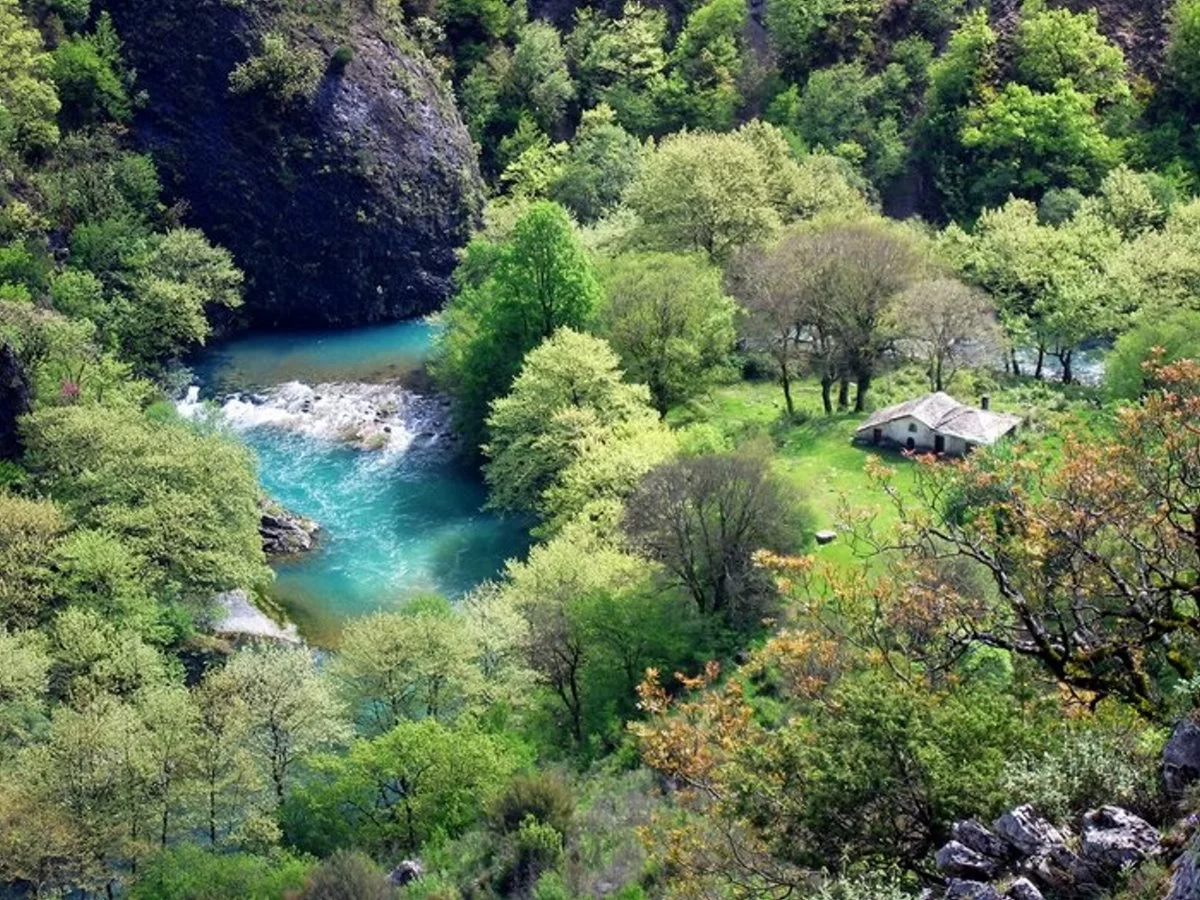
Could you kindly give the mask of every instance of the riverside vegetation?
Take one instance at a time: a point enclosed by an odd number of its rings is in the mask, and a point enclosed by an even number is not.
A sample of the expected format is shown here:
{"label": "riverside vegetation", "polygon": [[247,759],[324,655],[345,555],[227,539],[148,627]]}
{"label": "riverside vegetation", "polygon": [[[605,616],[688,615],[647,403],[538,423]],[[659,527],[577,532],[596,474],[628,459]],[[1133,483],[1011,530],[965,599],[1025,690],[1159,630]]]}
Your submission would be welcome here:
{"label": "riverside vegetation", "polygon": [[[1200,3],[802,0],[582,4],[493,0],[189,0],[0,0],[0,894],[137,898],[799,898],[889,900],[906,897],[1197,898],[1200,659],[1200,142]],[[269,585],[253,457],[216,424],[181,420],[171,401],[190,381],[179,361],[214,333],[248,324],[353,324],[445,305],[432,377],[448,397],[493,509],[534,521],[533,548],[460,598],[423,595],[347,623],[335,649],[229,643],[210,634],[216,594]],[[1023,416],[1016,440],[957,462],[867,450],[849,443],[867,410],[942,388]],[[1109,346],[1102,382],[1083,377],[1081,353]],[[1003,840],[966,822],[997,820]]]}

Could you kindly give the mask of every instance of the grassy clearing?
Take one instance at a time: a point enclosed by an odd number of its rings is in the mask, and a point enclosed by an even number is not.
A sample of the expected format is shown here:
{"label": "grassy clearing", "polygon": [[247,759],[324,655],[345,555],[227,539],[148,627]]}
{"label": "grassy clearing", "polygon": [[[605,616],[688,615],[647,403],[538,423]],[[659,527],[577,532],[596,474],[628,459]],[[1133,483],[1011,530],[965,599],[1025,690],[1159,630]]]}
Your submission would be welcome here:
{"label": "grassy clearing", "polygon": [[[896,517],[890,501],[870,480],[866,473],[867,460],[876,455],[897,470],[900,487],[910,482],[912,462],[901,454],[853,445],[852,439],[857,426],[867,414],[840,414],[828,417],[821,412],[819,385],[803,381],[795,392],[798,422],[786,422],[782,394],[777,385],[763,382],[743,382],[715,389],[707,398],[672,412],[669,422],[677,427],[704,422],[715,427],[737,446],[753,440],[769,439],[774,448],[776,466],[812,508],[817,529],[835,529],[845,506],[870,511],[883,528]],[[849,545],[843,540],[819,551],[833,560],[849,562],[853,557]]]}
{"label": "grassy clearing", "polygon": [[[836,528],[845,508],[871,513],[881,534],[897,519],[891,500],[875,486],[865,472],[868,460],[875,455],[897,472],[896,484],[902,491],[912,484],[914,463],[901,453],[852,444],[857,425],[869,415],[846,413],[824,416],[818,383],[806,379],[793,386],[798,421],[787,422],[781,389],[773,382],[741,382],[716,388],[708,396],[671,412],[667,421],[677,427],[703,423],[712,426],[736,446],[755,440],[769,440],[774,449],[776,465],[811,507],[819,530]],[[1040,450],[1055,454],[1061,446],[1061,434],[1072,428],[1098,427],[1106,417],[1098,408],[1094,392],[1028,380],[1003,382],[989,376],[965,377],[950,391],[963,402],[974,403],[985,393],[992,398],[993,408],[1021,415],[1028,423],[1024,433]],[[903,368],[879,380],[872,392],[872,406],[876,408],[918,396],[929,389],[920,373]],[[854,557],[848,542],[840,540],[818,552],[832,561],[850,563]]]}

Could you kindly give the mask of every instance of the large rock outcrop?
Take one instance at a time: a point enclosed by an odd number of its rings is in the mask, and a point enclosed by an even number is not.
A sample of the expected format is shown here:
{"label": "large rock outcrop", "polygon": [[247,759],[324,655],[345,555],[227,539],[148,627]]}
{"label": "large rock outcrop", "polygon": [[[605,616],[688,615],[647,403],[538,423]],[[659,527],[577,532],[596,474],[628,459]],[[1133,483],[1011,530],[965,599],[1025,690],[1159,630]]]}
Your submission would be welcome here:
{"label": "large rock outcrop", "polygon": [[1081,834],[1065,833],[1039,814],[1031,805],[1024,805],[1007,812],[994,822],[994,832],[975,822],[957,822],[953,828],[954,839],[939,849],[935,858],[939,871],[948,878],[942,900],[1043,900],[1043,889],[1051,896],[1065,900],[1099,897],[1118,879],[1123,871],[1160,855],[1162,848],[1159,832],[1145,820],[1117,806],[1104,806],[1083,815]]}
{"label": "large rock outcrop", "polygon": [[1165,788],[1171,798],[1177,800],[1182,798],[1187,788],[1200,778],[1200,725],[1189,716],[1178,723],[1164,748],[1162,763],[1162,774]]}
{"label": "large rock outcrop", "polygon": [[[457,248],[465,242],[482,206],[482,191],[474,148],[448,91],[429,62],[397,26],[384,22],[366,0],[336,0],[308,5],[292,0],[102,0],[125,44],[125,54],[149,100],[134,120],[138,140],[156,157],[168,195],[186,202],[186,220],[232,251],[247,275],[247,313],[257,324],[346,325],[421,314],[437,308],[447,298]],[[266,37],[285,43],[284,59],[307,59],[321,76],[314,92],[290,103],[274,103],[262,91],[230,92],[229,73],[250,57],[262,54]]]}

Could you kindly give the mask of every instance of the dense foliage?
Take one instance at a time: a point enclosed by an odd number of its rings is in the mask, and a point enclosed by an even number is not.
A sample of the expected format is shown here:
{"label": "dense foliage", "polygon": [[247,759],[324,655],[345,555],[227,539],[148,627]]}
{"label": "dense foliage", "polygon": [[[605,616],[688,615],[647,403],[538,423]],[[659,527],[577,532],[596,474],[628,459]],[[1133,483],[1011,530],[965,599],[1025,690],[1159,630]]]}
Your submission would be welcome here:
{"label": "dense foliage", "polygon": [[[531,523],[533,548],[463,597],[379,598],[380,611],[346,623],[336,647],[226,641],[209,633],[215,597],[236,589],[260,600],[271,577],[258,532],[262,499],[249,454],[210,422],[181,419],[170,402],[187,382],[180,362],[240,305],[243,277],[233,256],[196,229],[128,130],[148,104],[103,1],[0,0],[0,532],[0,893],[191,898],[796,897],[895,900],[941,885],[932,857],[959,818],[986,819],[1025,801],[1062,825],[1103,803],[1121,803],[1165,826],[1197,801],[1162,797],[1154,768],[1166,728],[1197,708],[1200,471],[1200,143],[1200,3],[1178,0],[1146,40],[1131,40],[1121,5],[853,0],[714,0],[597,6],[476,0],[373,2],[443,73],[477,142],[492,197],[478,233],[462,251],[431,366],[495,510]],[[357,0],[319,5],[280,0],[275,31],[219,85],[230,115],[253,113],[264,132],[295,127],[353,60]],[[930,390],[987,396],[1022,420],[1017,437],[957,461],[849,445],[871,411]],[[343,29],[346,40],[327,65],[285,29]],[[1101,379],[1093,356],[1110,345]]]}

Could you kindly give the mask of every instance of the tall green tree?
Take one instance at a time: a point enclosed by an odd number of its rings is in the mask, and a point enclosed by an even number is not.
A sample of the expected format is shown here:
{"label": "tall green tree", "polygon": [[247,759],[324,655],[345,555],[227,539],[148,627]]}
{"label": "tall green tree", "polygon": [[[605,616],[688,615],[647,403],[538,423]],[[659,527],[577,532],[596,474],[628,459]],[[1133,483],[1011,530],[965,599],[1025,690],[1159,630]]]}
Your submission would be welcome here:
{"label": "tall green tree", "polygon": [[709,0],[689,15],[677,39],[671,58],[671,74],[667,87],[668,103],[680,125],[724,131],[731,126],[742,102],[739,80],[744,63],[743,33],[748,13],[746,0]]}
{"label": "tall green tree", "polygon": [[1067,381],[1072,377],[1070,358],[1081,342],[1104,334],[1114,325],[1112,291],[1104,273],[1120,244],[1118,231],[1085,210],[1059,226],[1041,225],[1036,208],[1028,201],[1012,200],[1002,208],[985,211],[959,259],[965,275],[992,295],[1013,344],[1034,347],[1037,354],[1033,375],[1041,378],[1047,354],[1059,355]]}
{"label": "tall green tree", "polygon": [[629,183],[636,177],[642,163],[642,147],[639,141],[617,123],[612,108],[604,104],[584,112],[561,171],[551,188],[551,196],[569,209],[584,223],[594,221],[615,207],[620,201]]}
{"label": "tall green tree", "polygon": [[443,598],[420,598],[409,603],[398,612],[381,612],[350,622],[344,632],[340,651],[333,665],[333,675],[342,682],[347,700],[373,733],[385,733],[404,720],[430,718],[449,723],[478,701],[484,677],[475,662],[476,647],[471,635],[467,618],[458,614]]}
{"label": "tall green tree", "polygon": [[1106,133],[1094,110],[1095,98],[1076,89],[1068,82],[1061,82],[1053,92],[1040,93],[1023,84],[1009,83],[987,106],[969,112],[961,137],[964,148],[975,154],[972,193],[980,206],[1003,201],[1009,194],[1038,197],[1048,189],[1072,187],[1085,191],[1095,190],[1106,172],[1121,162],[1120,145]]}
{"label": "tall green tree", "polygon": [[[536,512],[547,518],[565,512],[547,505],[547,495],[593,443],[610,447],[640,432],[661,429],[646,386],[624,383],[616,354],[603,340],[564,328],[530,353],[509,394],[493,402],[488,422],[490,439],[483,449],[487,460],[484,471],[490,490],[490,504],[496,508]],[[629,488],[637,481],[636,467],[629,477]],[[650,458],[641,471],[662,459]]]}
{"label": "tall green tree", "polygon": [[617,123],[634,134],[643,136],[660,131],[663,126],[663,103],[666,84],[667,54],[664,48],[667,31],[666,13],[637,2],[628,2],[618,18],[608,18],[589,8],[577,9],[575,26],[568,39],[568,48],[580,81],[581,97],[587,105],[606,104],[614,110]]}
{"label": "tall green tree", "polygon": [[61,510],[52,502],[0,493],[0,564],[6,576],[0,580],[0,625],[10,628],[21,629],[44,623],[52,616],[57,600],[55,561],[56,550],[69,525]]}
{"label": "tall green tree", "polygon": [[225,676],[223,670],[214,668],[194,690],[198,718],[195,754],[195,787],[198,794],[196,825],[203,833],[211,850],[218,847],[263,805],[260,799],[266,780],[264,771],[258,767],[251,743],[254,723],[239,680]]}
{"label": "tall green tree", "polygon": [[489,402],[508,391],[526,353],[561,327],[583,328],[602,296],[596,273],[564,210],[555,203],[542,202],[531,205],[516,223],[508,239],[498,242],[478,237],[468,248],[459,274],[459,290],[446,311],[446,327],[439,345],[434,372],[455,399],[458,419],[469,440],[477,447],[482,441]]}
{"label": "tall green tree", "polygon": [[284,830],[293,844],[321,854],[338,848],[357,847],[379,855],[417,852],[425,841],[438,834],[454,837],[481,817],[489,799],[501,789],[504,781],[523,761],[518,751],[503,739],[468,727],[450,728],[429,718],[420,722],[404,722],[377,738],[355,742],[345,756],[321,756],[311,762],[319,776],[299,789],[283,811]]}
{"label": "tall green tree", "polygon": [[343,707],[334,694],[332,683],[318,671],[310,652],[305,649],[272,648],[258,651],[244,651],[235,655],[218,676],[218,682],[235,693],[245,705],[249,721],[248,745],[258,764],[267,774],[276,802],[282,802],[292,786],[298,764],[307,755],[339,744],[349,736]]}
{"label": "tall green tree", "polygon": [[1148,364],[1155,360],[1165,363],[1173,363],[1183,359],[1200,359],[1200,312],[1192,310],[1178,310],[1163,317],[1149,318],[1121,336],[1105,361],[1105,386],[1113,397],[1133,401],[1139,400],[1155,387]]}
{"label": "tall green tree", "polygon": [[705,253],[719,261],[725,260],[739,247],[767,239],[780,222],[779,212],[772,206],[767,167],[754,146],[733,134],[682,132],[664,139],[647,161],[626,195],[626,203],[641,219],[636,235],[649,247],[663,250]]}
{"label": "tall green tree", "polygon": [[527,663],[545,693],[553,717],[574,745],[583,746],[589,735],[605,730],[613,710],[632,715],[633,689],[647,666],[679,667],[685,660],[688,647],[695,647],[694,613],[678,595],[655,590],[653,566],[622,547],[612,528],[597,528],[578,520],[532,550],[526,561],[509,563],[502,590],[527,623],[521,646]]}
{"label": "tall green tree", "polygon": [[120,539],[148,568],[148,579],[156,589],[206,601],[216,591],[265,583],[268,578],[258,532],[257,485],[252,461],[245,450],[222,436],[201,434],[183,422],[153,422],[135,409],[76,405],[38,410],[28,420],[25,432],[29,465],[41,484],[68,509],[80,525],[106,531]]}
{"label": "tall green tree", "polygon": [[734,340],[735,303],[722,290],[719,271],[703,258],[661,253],[619,255],[602,270],[607,299],[599,316],[599,331],[613,344],[629,377],[647,385],[656,408],[664,415],[670,407],[702,392],[727,362]]}
{"label": "tall green tree", "polygon": [[37,153],[53,147],[59,139],[59,131],[55,118],[61,106],[52,79],[53,60],[44,50],[41,35],[26,21],[18,0],[1,0],[0,5],[0,149],[14,148],[21,152]]}
{"label": "tall green tree", "polygon": [[1200,102],[1200,3],[1195,0],[1176,0],[1172,13],[1167,58],[1168,75],[1173,90],[1194,106]]}
{"label": "tall green tree", "polygon": [[558,30],[548,23],[535,21],[522,26],[518,33],[512,60],[512,91],[530,111],[539,125],[547,132],[552,132],[561,124],[567,105],[575,96],[575,86],[568,69],[566,55]]}

